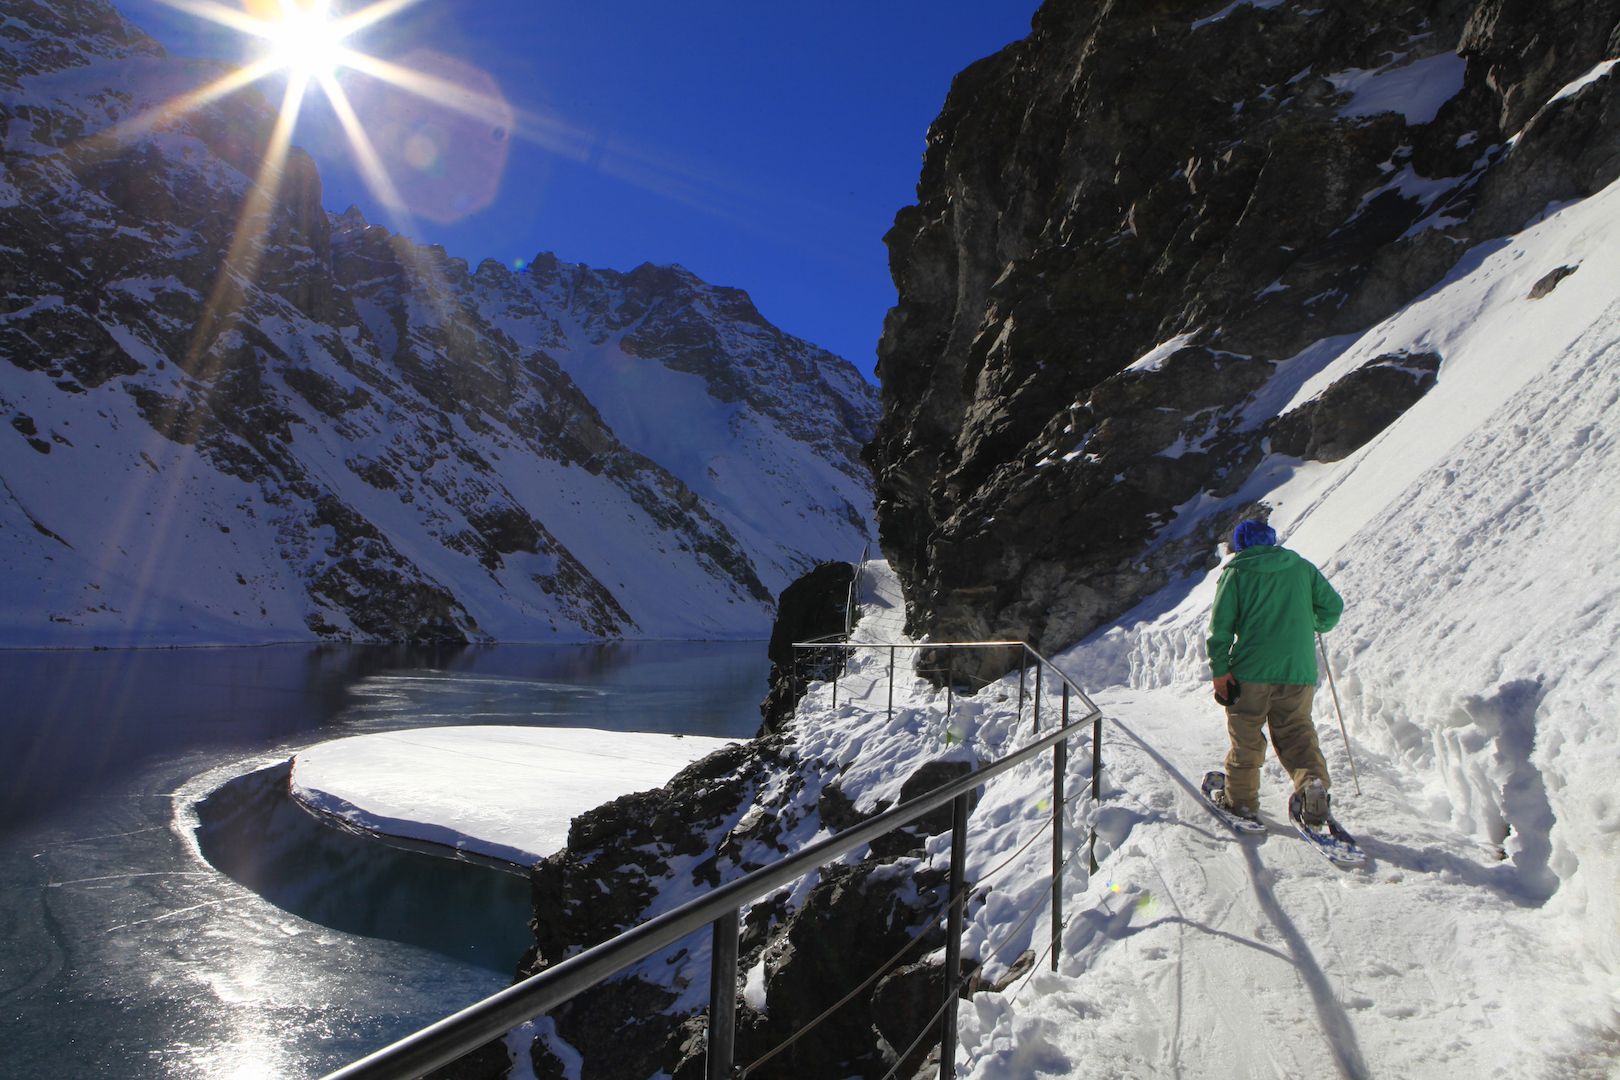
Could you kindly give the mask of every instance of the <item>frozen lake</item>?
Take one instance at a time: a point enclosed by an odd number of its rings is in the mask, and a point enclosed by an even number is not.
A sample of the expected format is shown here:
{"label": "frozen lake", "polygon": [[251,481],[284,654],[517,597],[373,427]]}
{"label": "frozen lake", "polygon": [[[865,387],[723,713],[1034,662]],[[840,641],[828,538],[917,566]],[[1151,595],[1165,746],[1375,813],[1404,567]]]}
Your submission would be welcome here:
{"label": "frozen lake", "polygon": [[320,825],[281,796],[279,768],[294,751],[331,738],[417,726],[521,724],[746,737],[756,729],[767,667],[764,642],[556,647],[504,646],[433,652],[371,647],[0,653],[0,759],[7,773],[0,795],[0,1009],[8,1034],[0,1045],[0,1076],[299,1077],[319,1075],[506,985],[527,938],[528,890],[525,878],[379,844]]}

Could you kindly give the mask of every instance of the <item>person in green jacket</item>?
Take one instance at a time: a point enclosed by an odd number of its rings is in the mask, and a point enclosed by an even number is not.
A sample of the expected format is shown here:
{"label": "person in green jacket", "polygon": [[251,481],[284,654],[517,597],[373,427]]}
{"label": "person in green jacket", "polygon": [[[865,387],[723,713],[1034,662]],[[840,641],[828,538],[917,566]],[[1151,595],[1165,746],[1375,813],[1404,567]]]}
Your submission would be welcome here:
{"label": "person in green jacket", "polygon": [[1259,772],[1265,758],[1267,726],[1278,757],[1302,800],[1302,818],[1315,826],[1328,819],[1330,781],[1311,715],[1317,676],[1315,635],[1337,625],[1344,602],[1313,563],[1278,544],[1274,530],[1259,520],[1245,520],[1235,528],[1231,545],[1235,555],[1221,572],[1211,615],[1207,648],[1215,696],[1226,707],[1230,748],[1225,760],[1226,786],[1213,794],[1218,803],[1247,818],[1258,818]]}

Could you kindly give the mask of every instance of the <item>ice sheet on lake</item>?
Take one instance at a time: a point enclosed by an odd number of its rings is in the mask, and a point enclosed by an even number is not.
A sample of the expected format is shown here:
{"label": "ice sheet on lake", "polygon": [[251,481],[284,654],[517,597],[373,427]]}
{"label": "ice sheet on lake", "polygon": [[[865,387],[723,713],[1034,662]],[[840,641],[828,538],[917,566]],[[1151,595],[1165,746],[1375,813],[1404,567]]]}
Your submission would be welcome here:
{"label": "ice sheet on lake", "polygon": [[291,786],[293,795],[305,805],[376,833],[435,843],[524,865],[536,862],[565,845],[572,817],[624,794],[661,786],[688,764],[728,744],[727,739],[577,728],[528,728],[497,726],[460,726],[394,731],[353,737],[320,744],[295,755]]}

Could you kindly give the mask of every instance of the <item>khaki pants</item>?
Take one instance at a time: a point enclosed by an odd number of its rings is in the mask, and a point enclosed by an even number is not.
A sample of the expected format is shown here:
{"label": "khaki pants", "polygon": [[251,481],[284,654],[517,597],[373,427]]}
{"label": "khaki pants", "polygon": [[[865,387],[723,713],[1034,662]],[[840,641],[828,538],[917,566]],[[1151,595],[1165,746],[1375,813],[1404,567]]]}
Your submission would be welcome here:
{"label": "khaki pants", "polygon": [[1231,747],[1225,761],[1228,798],[1237,806],[1258,809],[1259,775],[1266,751],[1265,728],[1269,725],[1278,759],[1290,775],[1297,792],[1314,776],[1329,786],[1329,776],[1311,716],[1315,686],[1243,682],[1238,701],[1226,709]]}

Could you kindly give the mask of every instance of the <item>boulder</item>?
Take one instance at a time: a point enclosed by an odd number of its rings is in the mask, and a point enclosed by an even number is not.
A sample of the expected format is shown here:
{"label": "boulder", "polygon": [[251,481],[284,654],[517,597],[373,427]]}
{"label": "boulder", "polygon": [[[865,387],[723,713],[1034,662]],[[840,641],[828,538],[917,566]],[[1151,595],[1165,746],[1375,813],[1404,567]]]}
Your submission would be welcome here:
{"label": "boulder", "polygon": [[1438,353],[1428,352],[1416,354],[1387,354],[1337,380],[1317,398],[1278,418],[1272,428],[1272,448],[1280,453],[1321,462],[1339,461],[1363,446],[1402,414],[1434,385],[1442,360]]}

